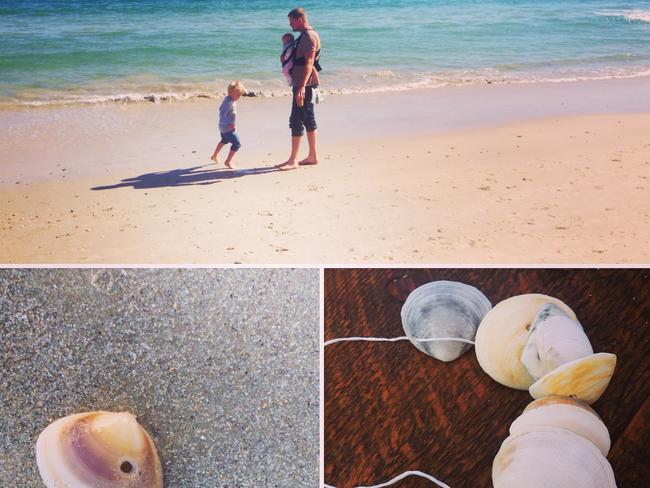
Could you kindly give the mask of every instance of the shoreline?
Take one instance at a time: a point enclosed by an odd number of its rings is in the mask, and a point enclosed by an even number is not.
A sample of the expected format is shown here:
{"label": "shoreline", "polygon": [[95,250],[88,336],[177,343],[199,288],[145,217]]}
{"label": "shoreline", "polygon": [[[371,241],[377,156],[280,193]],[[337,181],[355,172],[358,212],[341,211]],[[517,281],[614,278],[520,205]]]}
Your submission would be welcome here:
{"label": "shoreline", "polygon": [[[357,86],[352,88],[332,87],[325,80],[320,92],[326,96],[346,96],[399,93],[404,92],[474,87],[569,84],[578,83],[631,81],[650,82],[650,68],[628,74],[580,76],[569,78],[514,78],[510,79],[503,77],[448,80],[444,77],[418,80],[404,80],[399,83],[370,85],[365,88]],[[7,101],[0,99],[0,112],[16,112],[46,109],[86,108],[119,106],[172,104],[194,102],[204,100],[220,100],[228,93],[220,87],[227,85],[228,81],[224,80],[215,84],[214,90],[205,88],[190,90],[184,89],[170,92],[153,89],[140,92],[127,92],[101,95],[88,93],[67,98],[63,97],[49,100],[19,101]],[[259,88],[260,82],[243,81],[245,86],[249,83],[258,89],[248,89],[245,98],[260,99],[288,98],[291,90],[276,80],[267,80],[273,87]]]}
{"label": "shoreline", "polygon": [[650,87],[619,82],[604,91],[601,82],[587,86],[497,87],[423,91],[383,96],[330,97],[317,108],[321,165],[284,173],[271,169],[288,155],[287,99],[243,101],[240,106],[242,149],[235,159],[236,171],[205,164],[215,142],[216,108],[213,102],[87,110],[46,111],[27,118],[0,137],[6,159],[0,215],[1,262],[11,265],[64,263],[145,265],[194,264],[232,265],[309,264],[581,264],[650,263],[650,252],[644,244],[650,234],[650,218],[646,195],[650,173],[650,141],[647,137],[650,115]]}
{"label": "shoreline", "polygon": [[[217,121],[218,100],[194,100],[167,104],[102,105],[90,107],[47,107],[6,112],[0,111],[0,150],[4,155],[3,174],[0,178],[0,187],[13,187],[18,184],[55,180],[65,181],[88,176],[115,175],[121,172],[154,171],[184,164],[200,165],[206,162],[218,138]],[[489,85],[422,89],[390,93],[328,96],[323,104],[316,106],[320,146],[385,138],[398,138],[419,135],[438,134],[554,117],[623,113],[650,113],[650,84],[634,79],[580,82],[509,85]],[[239,114],[238,129],[243,145],[241,154],[256,164],[243,163],[244,167],[265,166],[285,161],[289,147],[288,117],[290,109],[288,97],[242,99],[238,102]],[[79,144],[80,138],[92,147]]]}

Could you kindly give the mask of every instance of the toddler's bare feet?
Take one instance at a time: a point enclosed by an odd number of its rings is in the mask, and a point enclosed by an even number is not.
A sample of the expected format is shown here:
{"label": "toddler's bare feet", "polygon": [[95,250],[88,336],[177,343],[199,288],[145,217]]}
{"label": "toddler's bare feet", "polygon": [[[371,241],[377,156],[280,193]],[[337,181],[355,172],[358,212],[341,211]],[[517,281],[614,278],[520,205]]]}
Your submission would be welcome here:
{"label": "toddler's bare feet", "polygon": [[224,163],[226,167],[228,167],[230,169],[234,169],[235,165],[231,162],[229,161],[225,161]]}
{"label": "toddler's bare feet", "polygon": [[217,159],[217,156],[218,155],[214,154],[209,158],[212,160],[217,164],[219,163]]}
{"label": "toddler's bare feet", "polygon": [[293,160],[289,160],[285,162],[277,165],[275,167],[281,171],[284,171],[296,169],[299,167],[297,163]]}

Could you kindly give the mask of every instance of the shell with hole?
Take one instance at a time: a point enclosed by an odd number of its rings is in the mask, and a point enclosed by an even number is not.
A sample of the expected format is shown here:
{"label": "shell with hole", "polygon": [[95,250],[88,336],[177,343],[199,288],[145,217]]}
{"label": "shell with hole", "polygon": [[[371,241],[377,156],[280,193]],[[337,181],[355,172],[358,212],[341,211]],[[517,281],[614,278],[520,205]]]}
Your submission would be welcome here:
{"label": "shell with hole", "polygon": [[401,310],[402,324],[407,337],[416,348],[429,355],[446,362],[455,360],[472,346],[467,343],[453,340],[424,342],[417,339],[444,338],[458,338],[473,341],[479,323],[491,307],[490,301],[476,288],[462,283],[449,281],[434,281],[418,287],[408,297]]}
{"label": "shell with hole", "polygon": [[487,315],[479,327],[476,340],[477,357],[482,368],[491,376],[504,385],[520,389],[528,388],[531,395],[536,398],[552,395],[574,396],[588,403],[594,403],[605,390],[613,374],[617,356],[607,353],[594,354],[588,338],[573,312],[563,303],[551,297],[530,294],[517,296],[500,303]]}
{"label": "shell with hole", "polygon": [[492,480],[495,488],[541,488],[545,487],[562,488],[615,488],[616,484],[613,471],[605,456],[609,449],[610,442],[608,431],[596,413],[583,403],[566,397],[548,397],[531,403],[510,427],[510,435],[502,444],[494,460],[492,470]]}
{"label": "shell with hole", "polygon": [[161,464],[152,439],[132,414],[126,412],[116,413],[98,411],[67,416],[55,421],[45,428],[38,438],[36,446],[36,458],[39,471],[46,486],[52,488],[162,488],[163,484]]}

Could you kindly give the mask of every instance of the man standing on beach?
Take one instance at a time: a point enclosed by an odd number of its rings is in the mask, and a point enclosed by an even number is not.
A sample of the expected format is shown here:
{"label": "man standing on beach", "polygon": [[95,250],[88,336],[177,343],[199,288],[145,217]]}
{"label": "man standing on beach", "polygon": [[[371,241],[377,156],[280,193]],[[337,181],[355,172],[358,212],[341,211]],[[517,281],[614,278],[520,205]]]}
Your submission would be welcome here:
{"label": "man standing on beach", "polygon": [[[321,48],[320,39],[318,35],[309,24],[305,10],[301,8],[297,8],[288,13],[289,24],[294,32],[300,32],[300,36],[297,42],[293,67],[292,109],[289,123],[292,136],[291,155],[287,161],[277,166],[280,170],[287,170],[296,169],[300,165],[318,165],[316,150],[316,124],[313,100],[313,89],[319,85],[318,69],[318,58]],[[301,140],[306,128],[309,150],[308,156],[300,162],[296,162]]]}

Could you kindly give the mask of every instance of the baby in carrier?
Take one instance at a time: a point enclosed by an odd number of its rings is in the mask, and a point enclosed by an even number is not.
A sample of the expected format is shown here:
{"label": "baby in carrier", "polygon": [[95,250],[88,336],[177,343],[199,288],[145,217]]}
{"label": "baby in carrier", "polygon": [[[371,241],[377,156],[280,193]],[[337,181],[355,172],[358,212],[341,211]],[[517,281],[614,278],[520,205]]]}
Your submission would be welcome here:
{"label": "baby in carrier", "polygon": [[[282,36],[283,49],[280,58],[283,73],[287,81],[289,86],[293,85],[292,69],[294,65],[300,63],[294,63],[295,56],[294,56],[297,46],[300,41],[300,37],[296,40],[291,33],[287,33]],[[314,88],[314,103],[319,103],[324,99],[317,88]],[[317,71],[321,71],[321,67],[319,63],[320,51],[317,52],[314,67]],[[302,64],[304,64],[304,58],[302,58]]]}
{"label": "baby in carrier", "polygon": [[291,72],[293,65],[293,54],[296,48],[295,43],[294,37],[291,33],[287,33],[282,36],[283,49],[280,58],[281,63],[282,67],[282,71],[290,87],[293,83]]}

